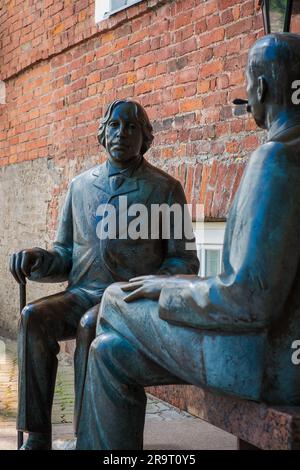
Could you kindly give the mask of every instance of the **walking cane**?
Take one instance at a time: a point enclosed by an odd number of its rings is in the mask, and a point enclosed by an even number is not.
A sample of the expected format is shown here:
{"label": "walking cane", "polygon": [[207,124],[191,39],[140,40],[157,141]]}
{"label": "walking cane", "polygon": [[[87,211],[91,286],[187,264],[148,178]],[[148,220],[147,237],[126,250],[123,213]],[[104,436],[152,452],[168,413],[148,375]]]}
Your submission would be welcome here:
{"label": "walking cane", "polygon": [[[19,296],[20,302],[19,300],[20,310],[20,315],[22,311],[26,304],[26,279],[24,279],[24,282],[19,283]],[[23,445],[23,431],[19,431],[18,429],[17,434],[17,444],[19,450],[22,445]]]}

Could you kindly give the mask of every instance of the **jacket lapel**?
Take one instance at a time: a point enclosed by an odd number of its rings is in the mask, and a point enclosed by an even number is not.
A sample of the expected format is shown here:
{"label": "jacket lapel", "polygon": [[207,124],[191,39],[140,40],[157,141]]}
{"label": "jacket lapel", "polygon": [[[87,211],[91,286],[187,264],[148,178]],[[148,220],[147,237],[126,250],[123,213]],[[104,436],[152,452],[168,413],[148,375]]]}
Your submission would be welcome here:
{"label": "jacket lapel", "polygon": [[92,172],[92,174],[94,178],[93,185],[100,189],[109,194],[111,194],[111,190],[109,184],[109,179],[108,172],[105,163],[96,167]]}
{"label": "jacket lapel", "polygon": [[139,183],[137,179],[138,178],[130,177],[124,177],[124,181],[120,187],[115,190],[112,194],[113,196],[117,196],[130,193],[139,189]]}

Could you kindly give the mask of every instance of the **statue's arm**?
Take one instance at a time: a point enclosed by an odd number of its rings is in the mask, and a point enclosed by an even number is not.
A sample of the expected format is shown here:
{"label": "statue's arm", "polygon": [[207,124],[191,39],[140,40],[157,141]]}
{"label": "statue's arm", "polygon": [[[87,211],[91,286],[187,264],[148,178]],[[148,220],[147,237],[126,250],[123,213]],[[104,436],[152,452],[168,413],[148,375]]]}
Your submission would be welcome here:
{"label": "statue's arm", "polygon": [[31,274],[28,278],[33,281],[44,282],[62,282],[67,281],[72,267],[73,237],[73,226],[72,203],[72,183],[68,190],[59,223],[56,239],[51,250],[43,250],[43,261],[40,265],[40,268],[31,273]]}
{"label": "statue's arm", "polygon": [[204,329],[218,329],[238,331],[245,329],[264,328],[284,309],[299,266],[300,196],[299,182],[300,178],[300,165],[286,147],[280,144],[269,143],[252,156],[237,196],[229,215],[226,231],[224,250],[224,271],[220,276],[183,282],[182,287],[177,283],[163,288],[159,300],[160,317],[168,321],[183,325]]}
{"label": "statue's arm", "polygon": [[[181,184],[177,182],[170,193],[168,200],[168,204],[170,207],[174,204],[178,205],[181,209],[181,217],[177,216],[177,223],[181,224],[182,232],[182,236],[176,239],[176,227],[174,227],[174,220],[171,220],[170,235],[170,239],[165,240],[166,248],[166,255],[164,261],[156,274],[198,274],[199,268],[199,261],[197,257],[195,240],[192,228],[192,222],[188,211],[186,198]],[[188,238],[187,236],[188,232],[193,238]]]}

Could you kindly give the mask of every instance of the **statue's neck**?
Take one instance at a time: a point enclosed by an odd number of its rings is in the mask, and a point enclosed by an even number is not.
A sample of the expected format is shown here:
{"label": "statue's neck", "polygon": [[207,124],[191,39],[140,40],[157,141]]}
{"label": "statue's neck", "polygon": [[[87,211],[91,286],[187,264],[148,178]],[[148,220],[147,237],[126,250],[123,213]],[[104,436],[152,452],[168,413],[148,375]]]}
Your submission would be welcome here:
{"label": "statue's neck", "polygon": [[130,159],[125,162],[117,162],[113,160],[114,159],[108,157],[108,161],[112,168],[113,168],[117,169],[121,171],[123,170],[135,168],[137,166],[138,166],[142,159],[142,157],[143,156],[139,155],[135,157]]}
{"label": "statue's neck", "polygon": [[269,120],[267,128],[268,130],[268,140],[271,140],[289,128],[294,127],[300,125],[300,110],[290,109],[281,109]]}

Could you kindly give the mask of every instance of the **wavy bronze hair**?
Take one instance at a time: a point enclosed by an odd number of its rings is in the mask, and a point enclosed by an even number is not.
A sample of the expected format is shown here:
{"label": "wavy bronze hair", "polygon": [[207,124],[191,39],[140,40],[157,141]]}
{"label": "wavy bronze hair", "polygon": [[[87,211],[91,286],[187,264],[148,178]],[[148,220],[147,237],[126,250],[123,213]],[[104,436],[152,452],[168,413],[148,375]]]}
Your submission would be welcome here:
{"label": "wavy bronze hair", "polygon": [[125,103],[129,103],[133,105],[135,110],[135,115],[137,120],[141,126],[143,135],[143,141],[141,149],[141,154],[144,155],[149,149],[151,145],[154,138],[153,133],[153,128],[151,124],[147,114],[145,110],[138,102],[130,100],[116,100],[109,104],[103,117],[100,122],[97,136],[100,144],[106,148],[105,138],[105,134],[106,126],[115,108],[119,105]]}

